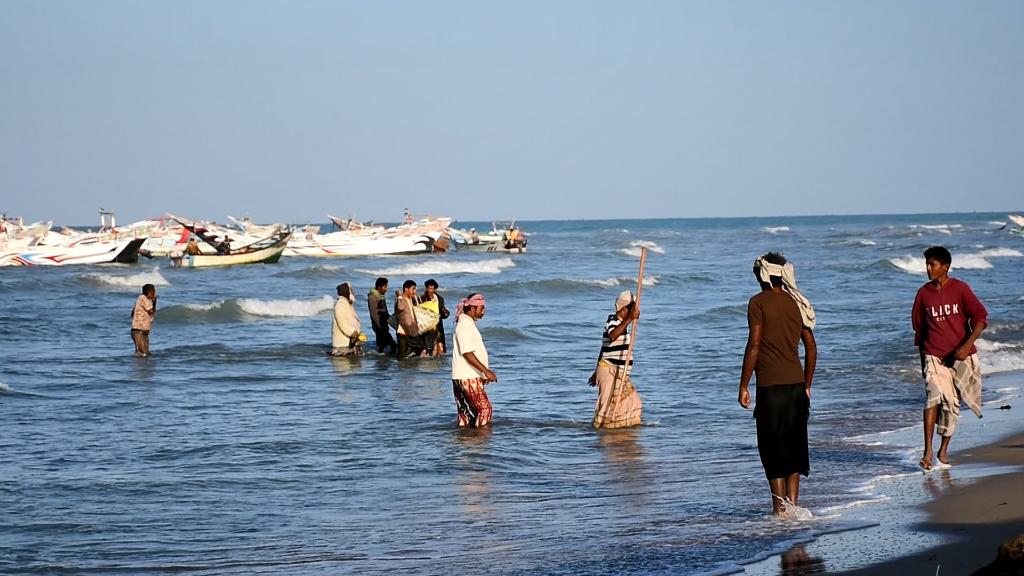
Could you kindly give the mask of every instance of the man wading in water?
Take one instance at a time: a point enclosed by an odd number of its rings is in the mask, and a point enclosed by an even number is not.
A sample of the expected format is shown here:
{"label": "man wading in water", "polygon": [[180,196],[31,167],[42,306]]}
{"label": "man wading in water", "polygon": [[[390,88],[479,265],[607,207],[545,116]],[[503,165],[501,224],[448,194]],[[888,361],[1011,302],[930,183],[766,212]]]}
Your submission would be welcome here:
{"label": "man wading in water", "polygon": [[[809,456],[807,431],[812,383],[816,362],[816,345],[813,333],[815,318],[811,304],[797,289],[794,269],[781,254],[769,253],[755,260],[753,272],[762,289],[760,293],[750,298],[748,305],[748,340],[744,356],[737,402],[744,408],[751,406],[748,387],[751,376],[756,373],[756,404],[754,412],[759,455],[771,490],[774,515],[799,518],[801,513],[810,514],[798,506],[800,475],[809,476]],[[798,345],[802,341],[805,352],[805,363],[801,369]]]}

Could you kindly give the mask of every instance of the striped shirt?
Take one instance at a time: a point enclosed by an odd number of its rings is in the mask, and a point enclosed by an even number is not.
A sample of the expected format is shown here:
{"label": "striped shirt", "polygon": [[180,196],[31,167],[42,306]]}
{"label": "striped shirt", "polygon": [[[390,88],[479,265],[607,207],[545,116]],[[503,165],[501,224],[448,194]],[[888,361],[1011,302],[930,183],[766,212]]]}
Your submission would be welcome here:
{"label": "striped shirt", "polygon": [[[625,365],[627,353],[631,337],[627,329],[620,337],[613,341],[610,337],[611,332],[623,322],[616,314],[611,314],[608,318],[604,329],[600,359],[614,366],[620,367]],[[630,367],[634,363],[631,358]]]}

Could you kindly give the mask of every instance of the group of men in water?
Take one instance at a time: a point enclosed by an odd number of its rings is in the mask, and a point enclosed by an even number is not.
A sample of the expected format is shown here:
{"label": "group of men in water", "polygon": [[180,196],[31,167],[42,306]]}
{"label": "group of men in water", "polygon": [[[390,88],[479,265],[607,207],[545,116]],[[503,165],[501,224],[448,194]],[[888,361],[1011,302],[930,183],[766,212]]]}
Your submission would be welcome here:
{"label": "group of men in water", "polygon": [[[756,259],[752,270],[761,290],[747,302],[748,334],[739,383],[738,402],[745,409],[750,407],[749,383],[756,378],[755,419],[758,451],[767,478],[775,515],[799,517],[804,510],[798,506],[800,476],[809,476],[808,424],[812,384],[816,367],[815,312],[809,300],[798,289],[793,266],[779,253],[768,253]],[[986,308],[965,282],[948,276],[953,257],[945,247],[933,246],[924,251],[928,281],[917,291],[911,315],[925,386],[924,431],[925,449],[919,464],[923,470],[950,466],[948,451],[963,402],[981,417],[981,371],[975,343],[988,323]],[[378,277],[367,301],[377,351],[402,358],[446,354],[444,320],[450,316],[435,280],[427,280],[420,295],[415,281],[407,279],[395,294],[394,315],[387,308],[388,279]],[[619,428],[642,424],[642,402],[630,378],[632,363],[629,328],[639,317],[639,306],[629,290],[619,293],[605,325],[600,353],[589,383],[599,389],[592,425],[596,428]],[[471,293],[454,307],[456,327],[452,342],[451,375],[459,427],[489,426],[493,410],[484,386],[497,380],[476,323],[485,316],[486,304],[483,294]],[[367,339],[354,308],[355,294],[349,283],[337,285],[338,298],[332,317],[332,356],[360,355]],[[132,310],[132,335],[138,357],[149,355],[149,333],[156,310],[156,288],[147,283]],[[936,461],[933,457],[932,439],[937,432],[941,438]],[[802,366],[799,349],[801,343],[805,351]]]}

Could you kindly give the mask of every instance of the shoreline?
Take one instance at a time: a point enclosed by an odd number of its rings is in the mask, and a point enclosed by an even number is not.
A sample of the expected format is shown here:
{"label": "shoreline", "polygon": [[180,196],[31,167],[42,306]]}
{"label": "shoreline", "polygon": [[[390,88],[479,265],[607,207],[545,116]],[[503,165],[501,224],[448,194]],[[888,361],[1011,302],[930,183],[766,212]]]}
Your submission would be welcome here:
{"label": "shoreline", "polygon": [[[912,529],[928,533],[942,539],[946,542],[921,551],[908,551],[908,555],[855,569],[836,573],[862,576],[892,574],[935,574],[937,570],[949,574],[971,574],[995,561],[999,545],[1024,532],[1024,459],[1024,432],[1018,432],[995,443],[958,452],[957,457],[965,466],[993,464],[1011,466],[1018,469],[986,476],[965,485],[950,482],[936,498],[920,507],[928,516],[926,521],[912,525]],[[935,472],[949,478],[949,470],[940,470]]]}
{"label": "shoreline", "polygon": [[[883,496],[881,503],[867,506],[843,520],[850,521],[866,514],[875,516],[860,529],[824,533],[763,560],[742,566],[744,574],[793,576],[811,574],[838,574],[862,576],[900,574],[904,576],[944,574],[971,574],[996,560],[998,546],[1024,532],[1024,428],[1024,393],[1008,401],[1012,408],[1004,411],[986,404],[985,420],[999,430],[995,436],[975,445],[953,450],[950,469],[938,469],[925,473],[911,470],[877,482],[878,490]],[[997,389],[1002,382],[1024,383],[1024,371],[1009,371],[986,377],[987,385]]]}

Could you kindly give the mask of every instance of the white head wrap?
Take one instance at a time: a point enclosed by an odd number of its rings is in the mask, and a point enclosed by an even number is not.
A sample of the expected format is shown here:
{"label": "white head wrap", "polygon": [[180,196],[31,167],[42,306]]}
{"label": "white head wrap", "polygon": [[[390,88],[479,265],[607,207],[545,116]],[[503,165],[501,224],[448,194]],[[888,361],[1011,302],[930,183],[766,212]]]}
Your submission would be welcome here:
{"label": "white head wrap", "polygon": [[808,299],[798,290],[795,274],[795,270],[792,264],[779,265],[768,262],[763,257],[759,257],[754,261],[759,271],[759,278],[761,282],[770,283],[770,276],[781,277],[784,291],[792,297],[800,309],[804,327],[813,330],[816,323],[816,316],[813,307]]}
{"label": "white head wrap", "polygon": [[616,299],[615,304],[616,310],[619,310],[627,306],[633,302],[633,296],[630,290],[625,290],[620,293]]}

